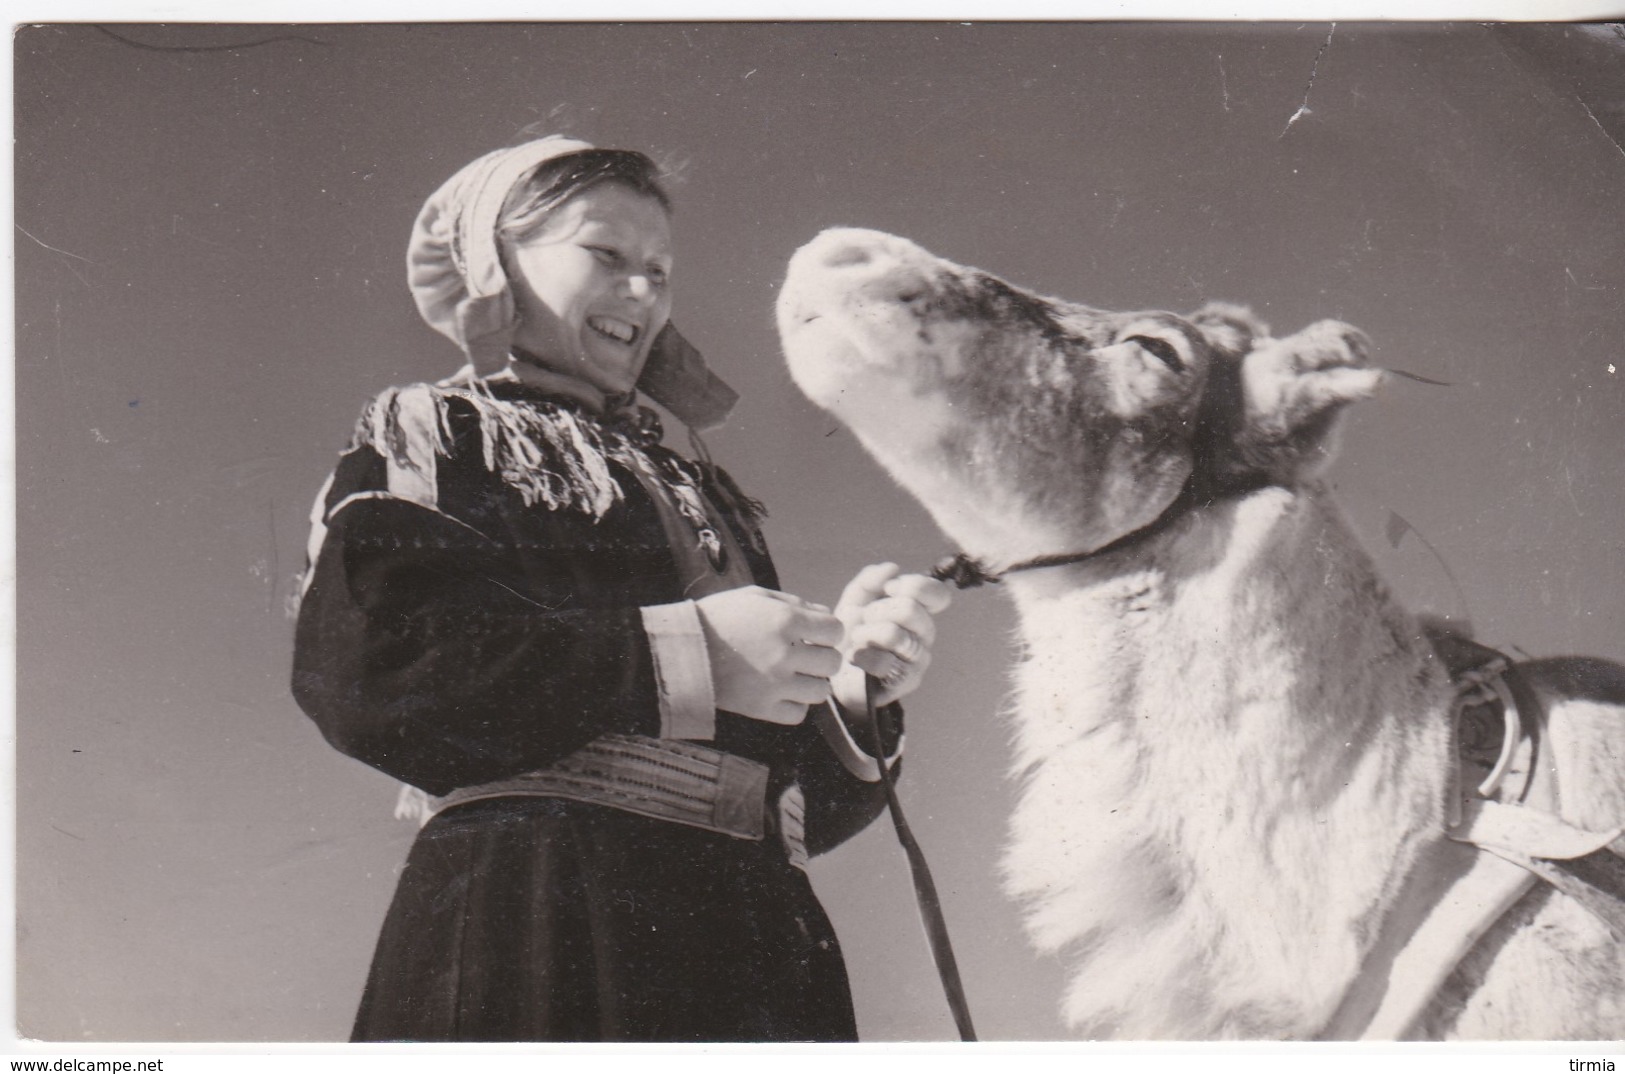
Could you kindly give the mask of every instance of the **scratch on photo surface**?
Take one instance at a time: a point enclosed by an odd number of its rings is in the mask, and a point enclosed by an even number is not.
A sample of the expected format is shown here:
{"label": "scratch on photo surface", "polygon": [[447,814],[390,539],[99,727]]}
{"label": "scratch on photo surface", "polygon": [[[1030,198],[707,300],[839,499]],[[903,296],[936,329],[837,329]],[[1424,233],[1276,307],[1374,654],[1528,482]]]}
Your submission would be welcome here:
{"label": "scratch on photo surface", "polygon": [[[1564,270],[1568,283],[1572,284],[1579,289],[1587,291],[1602,291],[1608,288],[1604,285],[1594,285],[1582,284],[1574,275],[1571,268],[1565,265]],[[1567,284],[1564,289],[1567,290]]]}
{"label": "scratch on photo surface", "polygon": [[1584,517],[1585,513],[1575,493],[1573,472],[1565,460],[1562,466],[1565,491],[1577,517]]}
{"label": "scratch on photo surface", "polygon": [[1326,39],[1321,45],[1313,62],[1307,85],[1300,106],[1289,119],[1278,138],[1284,138],[1293,125],[1302,117],[1312,113],[1308,103],[1318,72],[1318,67],[1331,42],[1336,30],[1336,23],[1332,23]]}
{"label": "scratch on photo surface", "polygon": [[103,26],[96,26],[100,32],[127,46],[151,51],[183,53],[194,53],[243,50],[284,41],[299,42],[325,47],[329,43],[301,35],[278,35],[245,42],[213,45],[159,45],[142,42],[126,37]]}
{"label": "scratch on photo surface", "polygon": [[1615,148],[1625,155],[1625,146],[1621,146],[1619,142],[1615,140],[1611,133],[1603,125],[1586,103],[1583,100],[1579,102],[1588,116]]}
{"label": "scratch on photo surface", "polygon": [[172,235],[182,236],[221,249],[232,249],[228,244],[207,238],[195,233],[189,228],[183,226],[181,215],[172,213],[172,226],[171,231]]}
{"label": "scratch on photo surface", "polygon": [[266,579],[266,592],[267,612],[272,614],[276,613],[278,580],[280,573],[277,546],[276,513],[274,497],[267,499],[268,544],[269,548],[269,569]]}
{"label": "scratch on photo surface", "polygon": [[[70,258],[76,259],[92,265],[97,265],[98,263],[86,257],[58,248],[47,243],[35,236],[20,225],[14,223],[15,228],[43,248]],[[69,269],[87,287],[91,286],[90,281],[69,263],[66,264]]]}
{"label": "scratch on photo surface", "polygon": [[510,593],[529,604],[547,611],[555,610],[555,606],[545,604],[522,593],[492,576],[486,575],[485,579]]}

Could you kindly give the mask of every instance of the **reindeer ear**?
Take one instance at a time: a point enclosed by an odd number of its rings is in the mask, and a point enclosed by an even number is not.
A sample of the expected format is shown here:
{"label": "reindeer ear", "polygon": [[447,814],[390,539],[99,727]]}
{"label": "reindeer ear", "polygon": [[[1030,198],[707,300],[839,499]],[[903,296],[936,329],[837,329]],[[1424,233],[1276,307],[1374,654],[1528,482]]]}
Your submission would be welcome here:
{"label": "reindeer ear", "polygon": [[1367,365],[1369,342],[1360,331],[1338,321],[1321,321],[1285,339],[1265,339],[1241,360],[1243,412],[1234,443],[1244,465],[1279,480],[1307,474],[1331,457],[1330,437],[1343,406],[1374,394],[1384,373]]}

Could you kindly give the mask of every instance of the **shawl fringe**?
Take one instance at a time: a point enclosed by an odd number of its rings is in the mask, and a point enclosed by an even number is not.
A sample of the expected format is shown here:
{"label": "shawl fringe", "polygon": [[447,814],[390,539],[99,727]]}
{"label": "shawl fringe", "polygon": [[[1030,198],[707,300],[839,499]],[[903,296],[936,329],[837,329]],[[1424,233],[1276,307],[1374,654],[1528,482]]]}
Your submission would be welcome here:
{"label": "shawl fringe", "polygon": [[483,383],[475,381],[467,384],[414,385],[387,389],[369,404],[358,420],[351,447],[367,446],[431,484],[435,481],[433,456],[449,457],[453,437],[448,410],[453,400],[462,400],[478,418],[484,467],[520,494],[527,506],[542,504],[553,510],[574,510],[598,521],[625,496],[609,465],[612,460],[670,486],[682,507],[697,508],[700,488],[708,486],[755,531],[767,514],[761,503],[743,494],[731,478],[719,468],[669,455],[652,456],[618,428],[579,416],[572,408],[549,403],[519,402],[497,398]]}

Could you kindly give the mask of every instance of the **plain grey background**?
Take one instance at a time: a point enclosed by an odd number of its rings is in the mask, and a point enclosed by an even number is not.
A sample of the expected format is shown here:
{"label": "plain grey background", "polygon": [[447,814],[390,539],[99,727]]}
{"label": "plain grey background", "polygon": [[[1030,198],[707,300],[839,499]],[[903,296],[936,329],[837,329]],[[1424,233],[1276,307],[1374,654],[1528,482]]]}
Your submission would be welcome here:
{"label": "plain grey background", "polygon": [[[710,448],[773,512],[768,532],[788,589],[829,602],[862,563],[888,558],[921,569],[949,550],[926,517],[788,383],[770,311],[787,256],[826,225],[881,227],[1036,290],[1105,307],[1191,309],[1207,298],[1247,302],[1283,332],[1336,316],[1369,332],[1379,361],[1453,384],[1398,383],[1354,411],[1332,476],[1351,521],[1410,602],[1471,618],[1490,644],[1624,658],[1625,294],[1625,46],[1618,28],[1379,25],[686,24],[624,25],[35,26],[15,34],[18,646],[17,989],[20,1034],[58,1040],[335,1040],[345,1037],[376,932],[414,828],[391,818],[395,784],[329,749],[288,697],[289,595],[301,564],[308,506],[366,397],[389,384],[445,375],[456,355],[418,320],[404,285],[404,241],[421,200],[461,164],[489,148],[553,130],[654,153],[677,167],[677,321],[746,398]],[[943,622],[934,676],[911,703],[906,803],[938,876],[978,1025],[986,1039],[1057,1038],[1057,965],[1031,954],[998,887],[997,855],[1011,794],[1000,705],[1012,620],[999,592],[964,593]],[[885,822],[813,865],[814,880],[844,941],[866,1039],[949,1039],[953,1032],[919,931],[903,859]],[[1417,527],[1444,562],[1410,534],[1395,548],[1384,538],[1391,511]]]}

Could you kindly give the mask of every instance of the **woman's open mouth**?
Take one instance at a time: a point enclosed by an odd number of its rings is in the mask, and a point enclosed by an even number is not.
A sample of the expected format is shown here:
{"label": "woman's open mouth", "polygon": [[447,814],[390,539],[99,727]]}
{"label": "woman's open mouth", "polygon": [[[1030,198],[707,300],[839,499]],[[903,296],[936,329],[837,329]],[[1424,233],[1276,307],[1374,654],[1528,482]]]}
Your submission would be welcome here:
{"label": "woman's open mouth", "polygon": [[601,336],[623,345],[630,346],[636,342],[641,332],[640,326],[614,318],[595,316],[588,318],[586,322],[588,327]]}

